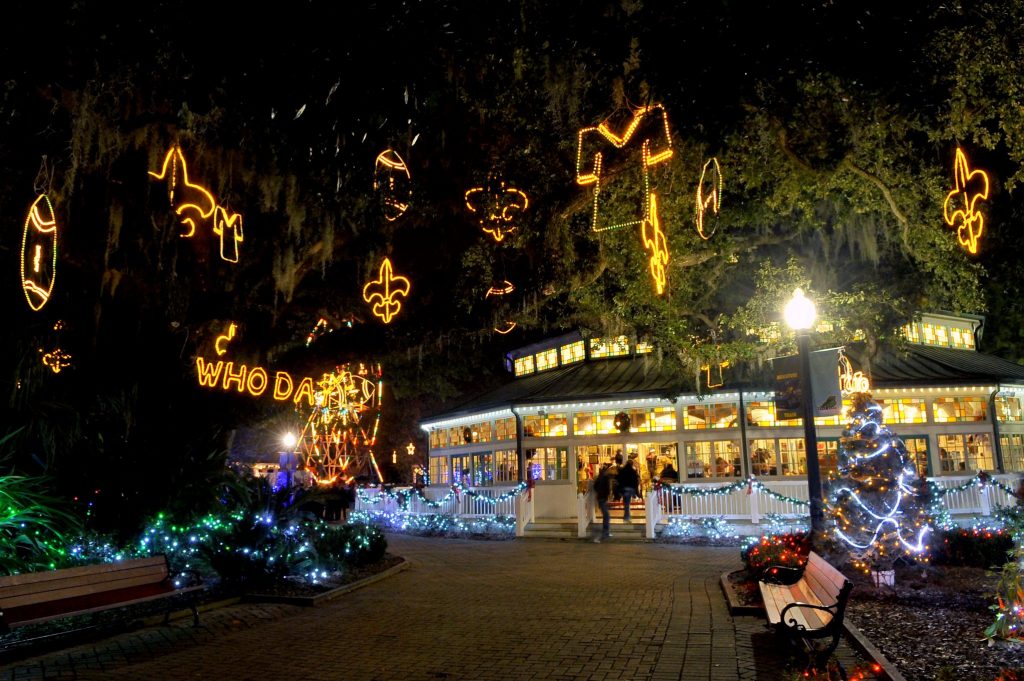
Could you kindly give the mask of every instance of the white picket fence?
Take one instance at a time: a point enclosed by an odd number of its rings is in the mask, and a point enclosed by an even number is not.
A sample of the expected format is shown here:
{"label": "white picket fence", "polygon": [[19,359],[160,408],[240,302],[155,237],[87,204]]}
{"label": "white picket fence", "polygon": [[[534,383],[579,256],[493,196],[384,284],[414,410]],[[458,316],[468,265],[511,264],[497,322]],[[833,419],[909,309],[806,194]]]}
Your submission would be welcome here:
{"label": "white picket fence", "polygon": [[[762,479],[759,485],[743,485],[723,494],[713,491],[734,483],[676,484],[662,486],[645,497],[646,536],[654,539],[659,525],[670,521],[673,517],[694,520],[705,518],[720,518],[740,524],[758,526],[767,515],[785,518],[798,518],[807,515],[808,490],[805,479]],[[522,536],[527,525],[534,521],[534,504],[526,491],[496,502],[492,501],[512,492],[516,486],[505,486],[468,488],[472,495],[464,491],[457,495],[447,488],[427,488],[422,491],[431,504],[412,493],[405,509],[397,497],[409,493],[409,488],[394,488],[387,492],[374,488],[360,489],[355,506],[357,511],[393,513],[404,512],[418,515],[437,514],[465,517],[511,516],[516,518],[516,536]],[[940,489],[951,490],[942,495],[943,504],[954,518],[989,516],[997,506],[1012,506],[1018,501],[997,485],[961,487],[973,480],[973,475],[930,478]],[[592,492],[577,498],[579,532],[582,537],[596,512]],[[1015,490],[1022,479],[1018,473],[993,475],[993,480]],[[692,494],[684,490],[699,489],[707,494]]]}

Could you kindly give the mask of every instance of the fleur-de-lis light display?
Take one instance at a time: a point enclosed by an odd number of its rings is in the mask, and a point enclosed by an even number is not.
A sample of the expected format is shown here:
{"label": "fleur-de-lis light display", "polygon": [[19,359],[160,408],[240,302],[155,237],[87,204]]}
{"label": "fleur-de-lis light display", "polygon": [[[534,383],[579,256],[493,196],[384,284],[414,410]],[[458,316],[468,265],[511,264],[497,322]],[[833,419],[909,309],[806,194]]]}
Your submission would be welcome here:
{"label": "fleur-de-lis light display", "polygon": [[518,226],[516,222],[520,214],[527,209],[529,204],[527,195],[519,189],[506,186],[505,180],[490,175],[484,186],[470,189],[464,195],[467,208],[478,217],[481,229],[499,243],[509,234],[516,230]]}
{"label": "fleur-de-lis light display", "polygon": [[149,171],[149,176],[156,180],[165,180],[167,184],[169,201],[181,223],[187,230],[178,236],[185,238],[193,238],[200,223],[212,220],[212,232],[220,238],[220,257],[228,262],[237,263],[239,258],[238,245],[243,241],[242,220],[241,215],[230,212],[218,204],[212,193],[204,187],[191,181],[189,176],[188,167],[180,147],[175,145],[166,153],[160,171]]}
{"label": "fleur-de-lis light display", "polygon": [[374,190],[378,193],[385,219],[389,221],[395,221],[404,214],[409,207],[412,193],[411,184],[411,177],[406,163],[397,152],[391,149],[387,149],[378,155],[375,162],[374,181]]}
{"label": "fleur-de-lis light display", "polygon": [[986,172],[979,169],[973,170],[969,168],[967,159],[961,148],[957,148],[954,165],[954,189],[947,194],[944,204],[944,218],[948,226],[956,228],[958,241],[971,254],[977,254],[978,241],[984,230],[984,216],[975,208],[978,200],[987,200],[989,193],[989,179]]}
{"label": "fleur-de-lis light display", "polygon": [[55,281],[57,258],[58,227],[52,205],[45,193],[35,199],[28,212],[23,231],[20,268],[23,292],[32,311],[39,311],[48,301],[53,289]]}
{"label": "fleur-de-lis light display", "polygon": [[385,324],[389,323],[401,309],[401,302],[397,299],[407,297],[410,291],[410,282],[408,278],[394,275],[392,263],[389,258],[385,258],[380,267],[378,278],[367,283],[363,289],[363,297],[366,302],[371,305],[373,314],[381,319]]}
{"label": "fleur-de-lis light display", "polygon": [[[670,159],[673,153],[671,136],[666,112],[661,105],[651,105],[637,110],[621,134],[612,131],[607,122],[579,130],[578,137],[576,172],[576,183],[585,186],[593,186],[591,230],[598,232],[636,225],[642,226],[642,242],[649,255],[650,269],[656,292],[660,295],[665,290],[665,270],[669,256],[665,234],[658,221],[656,196],[650,189],[650,167]],[[642,180],[638,198],[638,213],[626,221],[610,222],[602,215],[602,175],[605,165],[604,153],[610,151],[625,150],[640,162]]]}
{"label": "fleur-de-lis light display", "polygon": [[719,213],[723,183],[720,165],[717,158],[712,158],[704,164],[696,192],[695,218],[697,230],[702,239],[707,240],[712,237],[717,227],[717,217]]}
{"label": "fleur-de-lis light display", "polygon": [[42,359],[42,363],[53,371],[53,373],[58,374],[64,369],[71,366],[72,356],[59,348],[54,349],[54,350],[43,355]]}

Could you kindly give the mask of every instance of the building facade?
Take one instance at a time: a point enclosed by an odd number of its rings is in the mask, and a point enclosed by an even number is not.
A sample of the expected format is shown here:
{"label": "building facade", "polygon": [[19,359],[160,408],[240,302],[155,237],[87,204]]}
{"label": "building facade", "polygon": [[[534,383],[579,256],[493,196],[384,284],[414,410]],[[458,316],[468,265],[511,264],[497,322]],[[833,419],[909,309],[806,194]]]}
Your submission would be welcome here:
{"label": "building facade", "polygon": [[[679,382],[661,371],[649,346],[629,338],[585,338],[573,333],[511,352],[505,359],[512,378],[507,384],[420,423],[429,438],[429,485],[447,489],[455,481],[473,487],[508,486],[526,478],[534,480],[534,515],[541,519],[574,519],[578,514],[577,495],[601,465],[620,455],[634,459],[647,486],[659,479],[709,487],[753,477],[769,485],[775,480],[789,490],[807,475],[803,421],[778,419],[770,386],[731,386],[714,369],[706,370],[703,395],[679,390]],[[983,319],[927,314],[905,329],[906,351],[886,350],[869,359],[848,348],[850,362],[870,376],[873,396],[883,405],[886,424],[905,441],[920,473],[934,479],[988,473],[1024,473],[1024,367],[976,351]],[[835,470],[843,419],[836,416],[816,419],[818,456],[823,476]]]}

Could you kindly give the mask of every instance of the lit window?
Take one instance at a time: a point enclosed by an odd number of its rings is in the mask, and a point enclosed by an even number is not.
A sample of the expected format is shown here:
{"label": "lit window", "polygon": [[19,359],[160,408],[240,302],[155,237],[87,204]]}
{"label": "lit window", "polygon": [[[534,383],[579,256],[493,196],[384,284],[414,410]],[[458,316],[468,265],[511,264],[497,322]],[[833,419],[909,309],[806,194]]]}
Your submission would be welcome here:
{"label": "lit window", "polygon": [[449,469],[449,461],[448,457],[431,457],[429,461],[429,484],[444,485],[450,484]]}
{"label": "lit window", "polygon": [[979,397],[941,397],[936,399],[933,405],[933,415],[935,423],[984,421],[986,417],[987,407],[986,399]]}
{"label": "lit window", "polygon": [[559,437],[567,435],[567,415],[564,413],[542,414],[531,414],[524,417],[524,437]]}
{"label": "lit window", "polygon": [[503,419],[498,419],[495,424],[496,428],[496,440],[507,440],[516,438],[516,429],[514,416]]}
{"label": "lit window", "polygon": [[636,354],[645,354],[653,352],[654,346],[650,343],[645,341],[641,341],[636,344],[636,348],[635,350]]}
{"label": "lit window", "polygon": [[1019,472],[1024,471],[1024,435],[1018,434],[1000,435],[1000,443],[1003,456],[1003,463],[1006,472]]}
{"label": "lit window", "polygon": [[585,348],[583,340],[564,345],[560,347],[561,363],[564,365],[585,360]]}
{"label": "lit window", "polygon": [[784,438],[778,440],[779,447],[778,451],[779,455],[781,474],[785,476],[807,476],[805,442],[803,438]]}
{"label": "lit window", "polygon": [[934,325],[926,323],[921,326],[923,326],[923,331],[924,343],[928,345],[936,345],[936,337]]}
{"label": "lit window", "polygon": [[558,350],[553,348],[536,354],[536,368],[538,372],[557,367],[558,365]]}
{"label": "lit window", "polygon": [[736,478],[742,475],[742,460],[739,441],[722,440],[720,441],[707,441],[687,443],[685,447],[686,455],[686,474],[688,478]]}
{"label": "lit window", "polygon": [[943,473],[960,473],[973,474],[979,471],[992,470],[994,466],[990,435],[986,433],[978,433],[963,435],[959,434],[938,436],[940,466]]}
{"label": "lit window", "polygon": [[887,400],[876,400],[883,408],[883,422],[887,424],[918,424],[927,422],[927,411],[925,401],[919,398],[902,398]]}
{"label": "lit window", "polygon": [[531,457],[528,451],[527,465],[533,480],[569,480],[568,459],[568,450],[564,448],[547,447],[534,449]]}
{"label": "lit window", "polygon": [[929,474],[928,453],[928,440],[924,437],[906,437],[902,438],[909,456],[915,465],[916,471],[919,476],[923,477]]}
{"label": "lit window", "polygon": [[613,339],[594,338],[590,339],[590,354],[591,358],[598,358],[624,356],[629,354],[629,340],[627,336],[619,336]]}
{"label": "lit window", "polygon": [[777,426],[798,426],[802,425],[802,419],[780,420],[776,420],[776,416],[775,403],[768,401],[756,401],[747,404],[747,425],[752,426],[768,427]]}
{"label": "lit window", "polygon": [[909,342],[914,343],[919,343],[921,342],[917,324],[909,324],[903,327],[905,336]]}
{"label": "lit window", "polygon": [[766,476],[773,476],[778,474],[777,467],[775,443],[775,439],[755,439],[750,441],[750,445],[749,449],[750,453],[752,469],[752,474],[759,477]]}
{"label": "lit window", "polygon": [[504,484],[515,483],[518,479],[518,458],[516,450],[500,450],[494,452],[494,472],[493,479],[496,484]]}
{"label": "lit window", "polygon": [[515,360],[514,368],[515,366],[514,372],[516,376],[521,376],[534,373],[534,359],[532,355],[522,357]]}
{"label": "lit window", "polygon": [[1017,397],[1006,397],[997,395],[995,401],[997,417],[1000,422],[1019,422],[1023,420],[1022,412],[1021,399]]}

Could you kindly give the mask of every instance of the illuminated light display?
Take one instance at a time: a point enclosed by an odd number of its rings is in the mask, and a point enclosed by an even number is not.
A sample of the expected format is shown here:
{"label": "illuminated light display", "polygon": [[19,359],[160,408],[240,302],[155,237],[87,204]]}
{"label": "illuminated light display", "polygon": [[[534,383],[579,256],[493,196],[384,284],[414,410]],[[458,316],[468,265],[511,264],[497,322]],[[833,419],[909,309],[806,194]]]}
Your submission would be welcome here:
{"label": "illuminated light display", "polygon": [[701,370],[705,372],[706,380],[706,388],[711,389],[721,387],[724,385],[724,369],[729,368],[731,363],[727,360],[717,363],[717,379],[712,379],[712,368],[710,364],[704,365],[701,366]]}
{"label": "illuminated light display", "polygon": [[649,267],[656,293],[660,295],[664,292],[666,283],[666,268],[669,258],[666,234],[661,229],[658,215],[656,194],[651,193],[649,197],[650,205],[648,213],[649,219],[644,221],[642,227],[642,238],[645,249],[649,252]]}
{"label": "illuminated light display", "polygon": [[243,226],[242,215],[235,213],[229,214],[223,207],[217,206],[214,215],[214,223],[213,232],[219,237],[221,258],[228,262],[237,263],[239,259],[239,245],[243,240]]}
{"label": "illuminated light display", "polygon": [[407,297],[410,290],[410,281],[406,277],[393,275],[392,263],[389,258],[385,258],[380,267],[378,278],[367,283],[363,289],[363,300],[371,305],[373,314],[381,319],[385,324],[389,323],[401,309],[401,304],[396,297]]}
{"label": "illuminated light display", "polygon": [[308,349],[320,336],[326,333],[330,333],[334,330],[328,326],[328,322],[325,318],[321,317],[314,326],[307,336],[305,343],[305,345]]}
{"label": "illuminated light display", "polygon": [[[239,259],[238,247],[243,240],[242,218],[240,214],[232,213],[218,204],[212,193],[204,187],[191,181],[184,156],[179,146],[174,146],[167,152],[159,172],[149,171],[148,175],[155,180],[166,180],[168,188],[168,197],[171,206],[179,217],[181,224],[187,227],[187,231],[179,235],[184,238],[194,237],[199,223],[212,219],[212,230],[220,239],[220,257],[227,262],[237,263]],[[182,184],[179,188],[179,177]]]}
{"label": "illuminated light display", "polygon": [[380,422],[383,390],[382,372],[379,365],[370,369],[361,364],[356,372],[348,364],[337,367],[333,373],[324,374],[313,389],[313,399],[309,409],[298,408],[306,422],[298,441],[297,451],[301,451],[308,469],[316,471],[317,481],[324,482],[336,479],[351,480],[356,474],[373,471],[382,479],[371,448],[375,445]]}
{"label": "illuminated light display", "polygon": [[59,348],[57,348],[43,355],[42,359],[42,363],[53,371],[54,374],[59,374],[62,370],[71,366],[72,357]]}
{"label": "illuminated light display", "polygon": [[[607,122],[581,129],[578,134],[576,169],[576,183],[583,186],[593,186],[592,230],[598,232],[634,225],[641,225],[649,220],[649,203],[650,191],[649,168],[672,157],[672,142],[667,115],[661,104],[641,108],[633,113],[633,118],[621,134],[614,133],[608,126]],[[642,191],[638,206],[640,214],[636,219],[606,225],[602,223],[600,210],[601,206],[602,173],[604,168],[604,149],[609,144],[616,149],[627,147],[632,141],[638,148],[642,174]]]}
{"label": "illuminated light display", "polygon": [[704,164],[696,192],[696,200],[695,213],[697,230],[702,239],[707,240],[712,237],[717,227],[717,217],[719,212],[723,185],[721,170],[717,158],[712,158]]}
{"label": "illuminated light display", "polygon": [[501,335],[505,335],[509,333],[517,327],[517,323],[513,321],[508,321],[504,327],[500,328],[494,327],[494,330]]}
{"label": "illuminated light display", "polygon": [[492,296],[500,296],[507,295],[513,292],[515,288],[513,284],[507,280],[505,280],[498,285],[490,287],[486,293],[485,298]]}
{"label": "illuminated light display", "polygon": [[947,194],[943,207],[945,222],[951,227],[957,228],[957,237],[960,244],[971,254],[977,254],[978,241],[984,231],[984,216],[975,208],[978,200],[987,200],[989,195],[989,178],[987,173],[981,169],[970,170],[967,159],[962,149],[957,147],[954,165],[954,189]]}
{"label": "illuminated light display", "polygon": [[217,337],[215,341],[215,351],[218,356],[223,356],[227,351],[226,345],[232,340],[234,339],[236,332],[236,323],[230,323],[227,331],[223,334]]}
{"label": "illuminated light display", "polygon": [[395,221],[405,213],[409,207],[412,192],[411,187],[411,177],[406,163],[396,151],[388,149],[378,155],[375,162],[374,181],[374,189],[379,195],[383,209],[385,219],[389,221]]}
{"label": "illuminated light display", "polygon": [[870,389],[870,382],[867,376],[861,371],[854,372],[852,365],[847,357],[840,350],[839,357],[839,364],[838,368],[841,392],[845,395],[856,393],[867,393]]}
{"label": "illuminated light display", "polygon": [[519,189],[506,186],[505,180],[490,176],[484,186],[470,189],[465,193],[464,197],[467,208],[478,217],[481,229],[499,243],[509,234],[517,229],[516,221],[520,214],[528,208],[529,203],[527,195]]}
{"label": "illuminated light display", "polygon": [[[221,361],[211,362],[197,356],[196,362],[197,378],[200,386],[208,388],[241,393],[247,392],[254,397],[261,397],[270,385],[270,373],[263,367]],[[303,377],[295,389],[295,380],[289,373],[277,370],[274,374],[272,396],[275,401],[290,401],[296,404],[303,402],[312,407],[314,403],[316,382],[311,377]]]}
{"label": "illuminated light display", "polygon": [[39,311],[48,301],[54,286],[56,273],[58,234],[58,227],[52,205],[46,194],[40,194],[29,208],[23,231],[20,268],[23,292],[32,311]]}

